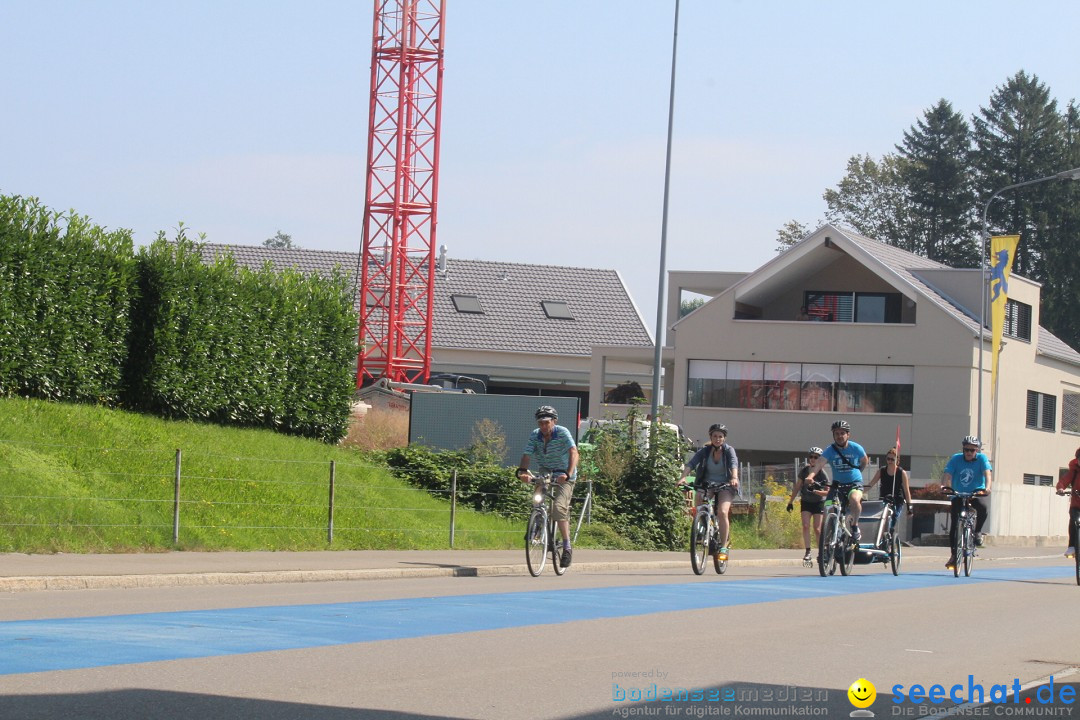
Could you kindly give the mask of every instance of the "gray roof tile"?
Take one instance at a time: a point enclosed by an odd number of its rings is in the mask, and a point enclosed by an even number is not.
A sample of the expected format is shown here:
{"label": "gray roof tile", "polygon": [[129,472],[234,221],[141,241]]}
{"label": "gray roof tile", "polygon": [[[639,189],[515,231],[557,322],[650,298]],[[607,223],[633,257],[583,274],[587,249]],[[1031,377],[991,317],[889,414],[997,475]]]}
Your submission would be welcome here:
{"label": "gray roof tile", "polygon": [[[565,355],[591,355],[591,345],[652,346],[652,338],[619,273],[613,270],[447,258],[447,272],[437,273],[433,303],[433,347],[514,352],[534,352],[540,347]],[[351,277],[357,272],[359,253],[301,249],[276,249],[257,246],[206,244],[201,249],[206,259],[230,251],[238,264],[255,270],[267,262],[278,268],[291,267],[305,273],[329,274],[337,265]],[[484,309],[484,314],[458,313],[451,299],[452,294],[476,295]],[[546,300],[566,301],[575,320],[550,319],[546,316],[540,302]]]}

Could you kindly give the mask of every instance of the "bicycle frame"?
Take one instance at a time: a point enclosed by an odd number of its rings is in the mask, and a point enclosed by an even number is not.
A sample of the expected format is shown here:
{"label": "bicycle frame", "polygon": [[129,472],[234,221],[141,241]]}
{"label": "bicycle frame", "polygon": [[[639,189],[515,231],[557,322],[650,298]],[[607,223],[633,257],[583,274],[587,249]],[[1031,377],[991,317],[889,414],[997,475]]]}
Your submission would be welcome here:
{"label": "bicycle frame", "polygon": [[958,523],[956,541],[952,548],[956,562],[953,569],[954,577],[958,577],[962,566],[965,577],[970,576],[975,554],[975,543],[974,538],[977,514],[976,509],[972,506],[973,493],[961,493],[953,492],[953,497],[961,498],[961,504],[957,519]]}
{"label": "bicycle frame", "polygon": [[[719,574],[726,572],[727,558],[720,559],[719,549],[726,546],[730,539],[730,527],[729,537],[722,540],[716,538],[719,498],[720,492],[731,488],[731,483],[712,486],[705,489],[701,503],[695,507],[694,518],[691,527],[691,549],[692,570],[698,575],[703,574],[705,567],[704,557],[706,553],[712,556],[715,571]],[[706,525],[704,529],[700,526],[701,518],[706,518]]]}
{"label": "bicycle frame", "polygon": [[819,553],[818,557],[819,573],[822,577],[834,575],[838,563],[843,576],[849,575],[852,568],[855,549],[851,546],[847,512],[848,500],[851,490],[849,485],[833,485],[825,501],[826,505],[819,542]]}
{"label": "bicycle frame", "polygon": [[[557,524],[553,517],[553,509],[555,498],[555,484],[550,473],[533,477],[533,507],[527,524],[525,541],[527,562],[530,574],[536,577],[542,574],[548,552],[552,555],[552,565],[556,575],[563,575],[567,568],[562,566],[563,545],[557,536]],[[542,535],[538,528],[543,528]]]}

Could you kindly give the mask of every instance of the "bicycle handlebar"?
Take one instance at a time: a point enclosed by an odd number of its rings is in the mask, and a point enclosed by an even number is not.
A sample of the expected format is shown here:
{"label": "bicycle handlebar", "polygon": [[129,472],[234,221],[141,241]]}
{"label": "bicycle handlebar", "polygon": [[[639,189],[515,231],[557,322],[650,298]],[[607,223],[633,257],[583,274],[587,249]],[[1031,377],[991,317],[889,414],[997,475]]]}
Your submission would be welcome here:
{"label": "bicycle handlebar", "polygon": [[989,492],[984,489],[980,489],[969,493],[967,492],[960,492],[950,488],[945,488],[943,487],[941,491],[946,495],[961,497],[984,497],[989,495]]}

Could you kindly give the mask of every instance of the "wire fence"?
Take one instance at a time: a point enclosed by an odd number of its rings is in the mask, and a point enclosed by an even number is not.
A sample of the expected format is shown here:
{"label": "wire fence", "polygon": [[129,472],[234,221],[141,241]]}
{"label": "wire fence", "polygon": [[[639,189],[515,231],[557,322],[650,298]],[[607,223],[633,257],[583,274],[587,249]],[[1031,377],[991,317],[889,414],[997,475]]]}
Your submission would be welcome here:
{"label": "wire fence", "polygon": [[[13,536],[20,530],[57,538],[75,531],[90,531],[99,540],[125,543],[214,545],[214,535],[227,537],[239,532],[272,534],[273,545],[296,543],[301,536],[308,545],[317,535],[329,545],[344,536],[344,545],[370,546],[373,538],[397,542],[418,535],[445,538],[451,549],[462,536],[492,536],[508,538],[521,534],[531,508],[531,489],[523,484],[517,492],[487,492],[459,489],[459,472],[451,471],[448,489],[384,484],[362,476],[386,472],[386,468],[363,463],[248,457],[177,450],[170,459],[160,451],[5,441],[8,448],[0,451],[0,537],[0,547],[19,545]],[[583,523],[591,522],[591,483],[585,482],[574,498],[575,538]],[[43,470],[18,460],[45,449],[62,460]],[[458,521],[458,503],[486,506],[487,511],[463,524]],[[395,467],[394,474],[407,476],[417,472]],[[115,530],[138,531],[117,537]]]}

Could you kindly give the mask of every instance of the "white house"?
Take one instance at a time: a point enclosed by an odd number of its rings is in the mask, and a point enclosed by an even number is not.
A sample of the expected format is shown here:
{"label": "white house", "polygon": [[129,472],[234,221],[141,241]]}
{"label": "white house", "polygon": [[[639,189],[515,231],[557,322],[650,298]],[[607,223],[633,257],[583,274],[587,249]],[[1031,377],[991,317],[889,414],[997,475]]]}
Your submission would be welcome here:
{"label": "white house", "polygon": [[[811,446],[830,443],[830,423],[841,417],[852,423],[853,438],[879,457],[895,442],[898,426],[902,440],[902,464],[910,469],[914,486],[938,480],[944,462],[977,427],[979,352],[984,353],[983,441],[996,469],[988,533],[1011,537],[1063,536],[1067,504],[1050,487],[1080,444],[1080,354],[1039,325],[1040,285],[1012,275],[995,408],[990,401],[990,337],[980,346],[979,324],[981,275],[978,269],[954,269],[834,225],[826,225],[752,273],[670,273],[669,328],[664,350],[665,394],[674,421],[693,437],[704,437],[710,423],[725,422],[742,460],[757,464],[789,462]],[[634,359],[626,349],[594,347],[593,383],[602,387],[607,361]],[[706,304],[679,320],[678,299],[684,289],[712,296]],[[594,391],[589,414],[599,416],[616,409],[603,405]],[[797,319],[805,306],[811,320]]]}

